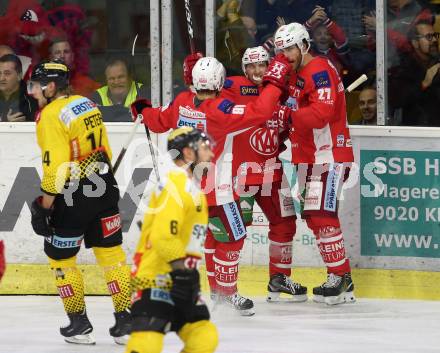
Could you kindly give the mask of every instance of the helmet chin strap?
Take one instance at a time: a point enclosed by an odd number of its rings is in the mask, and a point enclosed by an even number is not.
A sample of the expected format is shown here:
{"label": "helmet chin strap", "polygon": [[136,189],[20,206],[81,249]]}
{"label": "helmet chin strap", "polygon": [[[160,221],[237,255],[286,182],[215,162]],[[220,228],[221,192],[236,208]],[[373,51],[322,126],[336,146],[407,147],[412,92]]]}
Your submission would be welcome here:
{"label": "helmet chin strap", "polygon": [[303,64],[304,60],[304,56],[309,52],[311,45],[311,43],[307,41],[307,45],[305,48],[304,42],[300,44],[302,45],[299,47],[301,54],[301,62],[299,67],[301,67]]}
{"label": "helmet chin strap", "polygon": [[195,159],[194,161],[190,163],[190,169],[192,174],[194,175],[194,173],[195,165],[198,159],[198,153],[196,149],[194,150],[195,154]]}
{"label": "helmet chin strap", "polygon": [[47,86],[44,86],[40,89],[42,89],[42,93],[44,98],[46,99],[48,105],[53,99],[54,97],[54,95],[51,97],[47,97],[45,94]]}

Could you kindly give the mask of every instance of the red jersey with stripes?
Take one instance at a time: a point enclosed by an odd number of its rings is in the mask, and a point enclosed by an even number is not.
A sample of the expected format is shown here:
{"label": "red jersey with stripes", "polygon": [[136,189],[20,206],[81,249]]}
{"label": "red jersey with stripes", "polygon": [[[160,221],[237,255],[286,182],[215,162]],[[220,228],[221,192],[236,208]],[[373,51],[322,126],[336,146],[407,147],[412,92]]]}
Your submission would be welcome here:
{"label": "red jersey with stripes", "polygon": [[321,57],[315,57],[296,74],[298,75],[292,77],[289,84],[289,97],[286,103],[292,110],[291,114],[292,126],[289,137],[292,145],[292,161],[295,165],[299,163],[320,164],[338,162],[350,162],[354,161],[351,138],[349,132],[346,114],[346,106],[344,88],[343,84],[336,69],[328,59]]}
{"label": "red jersey with stripes", "polygon": [[237,172],[232,166],[233,154],[240,153],[233,150],[234,140],[239,133],[256,125],[260,125],[271,117],[273,112],[276,109],[282,90],[270,84],[261,91],[259,98],[245,105],[239,105],[230,100],[220,97],[198,101],[194,93],[187,91],[180,93],[173,102],[167,106],[155,108],[145,108],[142,112],[144,119],[151,131],[159,133],[164,132],[171,128],[176,128],[184,126],[191,126],[205,131],[214,140],[214,157],[212,161],[215,165],[202,182],[209,206],[226,204],[238,199],[236,192]]}
{"label": "red jersey with stripes", "polygon": [[[281,180],[282,176],[281,163],[278,158],[280,138],[279,133],[278,118],[272,118],[272,114],[270,114],[267,121],[260,125],[251,128],[241,133],[234,138],[233,155],[233,169],[238,171],[238,182],[242,185],[259,185]],[[226,80],[220,96],[239,104],[247,104],[257,99],[260,93],[261,89],[244,76],[230,76]]]}

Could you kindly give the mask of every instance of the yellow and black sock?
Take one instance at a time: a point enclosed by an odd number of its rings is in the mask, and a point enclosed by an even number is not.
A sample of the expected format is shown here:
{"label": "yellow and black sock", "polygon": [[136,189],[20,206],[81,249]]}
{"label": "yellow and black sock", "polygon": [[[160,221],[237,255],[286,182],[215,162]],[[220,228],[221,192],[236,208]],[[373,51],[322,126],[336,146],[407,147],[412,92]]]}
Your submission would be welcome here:
{"label": "yellow and black sock", "polygon": [[78,268],[76,266],[76,257],[72,257],[72,258],[60,260],[56,260],[49,258],[49,262],[52,269],[54,268],[56,284],[59,295],[63,302],[66,313],[76,313],[85,311],[84,291],[84,287],[82,275]]}
{"label": "yellow and black sock", "polygon": [[131,294],[130,289],[130,270],[126,263],[126,257],[121,245],[109,248],[99,248],[95,247],[93,248],[98,264],[102,267],[109,292],[112,298],[115,312],[121,312],[130,308],[131,304],[130,298]]}

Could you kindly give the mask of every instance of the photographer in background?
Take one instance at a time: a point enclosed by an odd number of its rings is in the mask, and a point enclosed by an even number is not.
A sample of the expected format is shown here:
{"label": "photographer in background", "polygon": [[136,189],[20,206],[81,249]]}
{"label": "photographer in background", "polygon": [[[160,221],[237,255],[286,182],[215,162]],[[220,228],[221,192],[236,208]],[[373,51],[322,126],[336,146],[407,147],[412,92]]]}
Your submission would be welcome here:
{"label": "photographer in background", "polygon": [[20,59],[15,54],[6,54],[0,58],[0,121],[5,122],[13,122],[34,121],[35,114],[38,109],[38,104],[37,100],[27,94],[26,90],[26,86],[22,78],[22,65]]}

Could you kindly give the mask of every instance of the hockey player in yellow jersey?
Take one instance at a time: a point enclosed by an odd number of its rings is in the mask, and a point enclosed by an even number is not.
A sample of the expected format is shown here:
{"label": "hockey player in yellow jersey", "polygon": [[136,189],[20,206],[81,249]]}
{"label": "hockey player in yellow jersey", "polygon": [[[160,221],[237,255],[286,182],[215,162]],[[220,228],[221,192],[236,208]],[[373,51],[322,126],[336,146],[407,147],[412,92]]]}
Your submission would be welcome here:
{"label": "hockey player in yellow jersey", "polygon": [[62,61],[52,61],[39,63],[33,70],[28,86],[28,92],[38,99],[41,109],[37,116],[37,138],[42,154],[43,177],[41,184],[42,195],[34,201],[31,208],[33,229],[39,235],[44,236],[44,250],[49,259],[49,263],[55,274],[55,279],[58,292],[70,321],[68,326],[59,329],[66,342],[81,344],[94,344],[95,340],[91,334],[93,328],[87,316],[84,298],[84,287],[81,273],[76,265],[76,256],[83,241],[87,248],[92,248],[98,263],[102,267],[115,310],[116,324],[108,330],[116,343],[122,344],[126,343],[131,325],[129,275],[125,254],[121,247],[122,241],[121,220],[118,207],[119,193],[110,162],[112,155],[101,113],[93,102],[83,96],[69,95],[68,90],[69,69]]}
{"label": "hockey player in yellow jersey", "polygon": [[203,132],[188,126],[174,130],[168,137],[168,150],[178,155],[174,160],[175,166],[168,171],[151,197],[149,209],[144,218],[140,240],[137,247],[132,272],[132,331],[125,353],[162,353],[164,335],[170,331],[176,332],[185,345],[181,353],[210,353],[215,351],[218,341],[217,329],[209,320],[209,311],[200,295],[200,281],[197,266],[201,259],[208,219],[207,201],[199,186],[201,176],[213,156],[209,140]]}

